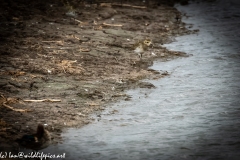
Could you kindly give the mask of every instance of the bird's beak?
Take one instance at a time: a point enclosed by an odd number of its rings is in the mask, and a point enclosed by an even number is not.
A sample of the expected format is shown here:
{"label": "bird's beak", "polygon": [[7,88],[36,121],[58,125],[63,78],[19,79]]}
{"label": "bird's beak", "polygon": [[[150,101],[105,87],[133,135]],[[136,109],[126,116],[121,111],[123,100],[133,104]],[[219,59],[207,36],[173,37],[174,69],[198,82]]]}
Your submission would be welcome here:
{"label": "bird's beak", "polygon": [[153,48],[153,43],[152,43],[148,46],[151,48]]}

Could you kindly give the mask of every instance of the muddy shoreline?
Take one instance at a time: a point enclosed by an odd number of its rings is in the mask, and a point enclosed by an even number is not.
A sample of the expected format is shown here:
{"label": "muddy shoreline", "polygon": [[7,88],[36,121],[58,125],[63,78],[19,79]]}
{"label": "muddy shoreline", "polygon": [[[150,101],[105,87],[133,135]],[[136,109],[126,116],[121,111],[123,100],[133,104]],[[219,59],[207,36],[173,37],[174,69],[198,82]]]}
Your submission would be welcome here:
{"label": "muddy shoreline", "polygon": [[[87,116],[94,113],[99,114],[106,106],[119,100],[131,100],[131,96],[125,94],[125,90],[138,87],[149,88],[155,88],[152,84],[141,82],[142,79],[159,79],[169,74],[165,71],[159,71],[148,69],[156,58],[165,61],[182,56],[187,56],[185,53],[170,51],[160,45],[173,41],[174,37],[195,32],[187,29],[181,19],[181,14],[173,7],[166,4],[157,4],[151,3],[147,6],[141,3],[128,3],[124,6],[114,3],[89,4],[85,3],[67,3],[56,1],[50,1],[17,3],[13,1],[2,3],[0,32],[1,36],[0,51],[1,56],[0,63],[0,101],[1,105],[0,118],[0,151],[9,151],[18,150],[18,145],[13,141],[25,134],[33,133],[39,123],[47,124],[47,129],[51,132],[54,143],[59,143],[61,139],[61,133],[64,128],[73,127],[80,127],[94,121]],[[132,48],[134,43],[149,37],[154,45],[146,51],[141,60]]]}

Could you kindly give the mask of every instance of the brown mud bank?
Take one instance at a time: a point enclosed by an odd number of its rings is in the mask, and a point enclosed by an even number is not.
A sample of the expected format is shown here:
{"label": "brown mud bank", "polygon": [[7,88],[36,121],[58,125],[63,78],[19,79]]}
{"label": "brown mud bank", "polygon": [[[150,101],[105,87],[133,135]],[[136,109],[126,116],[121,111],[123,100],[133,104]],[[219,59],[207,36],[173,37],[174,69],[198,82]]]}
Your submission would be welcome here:
{"label": "brown mud bank", "polygon": [[[168,60],[181,56],[187,56],[183,53],[170,51],[160,45],[172,41],[173,37],[194,32],[186,29],[184,24],[181,20],[181,15],[175,8],[160,2],[156,3],[149,1],[147,6],[141,1],[121,3],[117,1],[109,3],[85,3],[81,1],[22,1],[8,1],[1,2],[0,25],[0,95],[0,142],[1,140],[0,151],[12,151],[13,147],[17,149],[18,145],[13,143],[15,139],[25,134],[33,133],[39,123],[47,125],[47,129],[51,132],[54,144],[59,142],[62,129],[68,127],[78,127],[87,124],[93,121],[87,115],[102,111],[108,105],[121,99],[130,100],[130,96],[123,93],[126,89],[139,87],[154,88],[152,84],[139,81],[148,78],[160,78],[166,76],[168,72],[149,69],[155,59]],[[153,47],[144,53],[141,60],[132,49],[133,44],[146,38],[152,39]]]}

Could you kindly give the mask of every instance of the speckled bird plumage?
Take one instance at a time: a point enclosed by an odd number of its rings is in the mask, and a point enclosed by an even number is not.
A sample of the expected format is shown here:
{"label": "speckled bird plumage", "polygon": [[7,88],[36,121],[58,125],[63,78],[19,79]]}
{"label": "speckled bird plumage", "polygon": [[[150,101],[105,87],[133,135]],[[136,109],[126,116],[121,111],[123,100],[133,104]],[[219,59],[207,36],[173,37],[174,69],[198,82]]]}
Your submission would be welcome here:
{"label": "speckled bird plumage", "polygon": [[135,43],[133,47],[134,52],[138,54],[140,59],[141,57],[142,59],[142,55],[144,52],[145,51],[152,45],[152,41],[149,39],[145,39],[145,40]]}

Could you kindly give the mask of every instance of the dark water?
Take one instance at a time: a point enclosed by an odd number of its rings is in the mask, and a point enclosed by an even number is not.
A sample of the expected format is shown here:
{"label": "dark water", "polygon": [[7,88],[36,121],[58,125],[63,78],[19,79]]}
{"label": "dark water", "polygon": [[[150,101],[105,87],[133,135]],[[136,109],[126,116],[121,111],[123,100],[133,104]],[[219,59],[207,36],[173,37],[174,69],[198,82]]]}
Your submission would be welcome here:
{"label": "dark water", "polygon": [[[71,129],[62,135],[65,140],[63,144],[52,146],[44,150],[45,152],[60,153],[66,152],[67,159],[96,160],[165,160],[174,159],[178,160],[185,159],[190,160],[195,159],[200,160],[211,159],[236,160],[240,159],[240,8],[239,1],[225,1],[223,0],[212,3],[201,3],[197,4],[193,3],[187,6],[176,6],[182,13],[186,13],[189,17],[182,19],[188,24],[193,24],[193,29],[200,29],[200,33],[193,35],[189,35],[176,38],[176,42],[166,45],[168,49],[182,51],[193,55],[187,58],[181,58],[167,62],[155,62],[152,68],[159,70],[167,70],[171,75],[157,81],[149,81],[157,87],[156,89],[142,89],[132,90],[127,93],[133,96],[132,101],[124,101],[110,107],[101,115],[101,120],[80,129]],[[112,115],[108,113],[114,110],[118,110],[118,112]]]}

